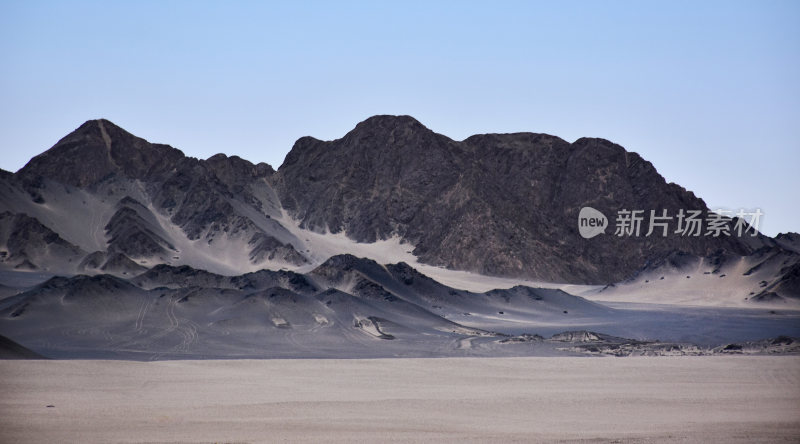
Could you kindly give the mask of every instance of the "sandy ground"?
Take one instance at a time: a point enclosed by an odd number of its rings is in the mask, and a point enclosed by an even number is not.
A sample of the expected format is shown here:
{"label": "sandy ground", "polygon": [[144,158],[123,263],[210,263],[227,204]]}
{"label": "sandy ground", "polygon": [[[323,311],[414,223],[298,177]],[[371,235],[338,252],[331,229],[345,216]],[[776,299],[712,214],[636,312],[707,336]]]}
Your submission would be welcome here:
{"label": "sandy ground", "polygon": [[729,357],[685,358],[466,358],[440,359],[175,361],[156,362],[100,361],[0,361],[0,442],[172,442],[418,442],[422,441],[481,442],[800,442],[800,357]]}

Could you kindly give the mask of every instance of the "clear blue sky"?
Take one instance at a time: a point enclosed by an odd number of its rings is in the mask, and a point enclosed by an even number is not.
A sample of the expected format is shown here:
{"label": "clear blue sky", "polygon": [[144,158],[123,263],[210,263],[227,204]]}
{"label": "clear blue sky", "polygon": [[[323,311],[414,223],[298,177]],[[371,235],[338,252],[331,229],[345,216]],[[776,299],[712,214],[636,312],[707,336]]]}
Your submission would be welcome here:
{"label": "clear blue sky", "polygon": [[769,235],[800,228],[800,1],[753,1],[417,2],[241,2],[159,1],[101,2],[0,0],[0,168],[14,171],[88,119],[103,117],[150,141],[168,143],[200,159],[222,152],[278,167],[296,139],[307,134],[323,139],[339,138],[360,121],[374,114],[410,114],[432,129],[458,140],[475,133],[528,131],[550,133],[571,141],[583,136],[605,137],[652,161],[661,174],[695,192],[713,208],[761,208],[765,215],[761,229]]}

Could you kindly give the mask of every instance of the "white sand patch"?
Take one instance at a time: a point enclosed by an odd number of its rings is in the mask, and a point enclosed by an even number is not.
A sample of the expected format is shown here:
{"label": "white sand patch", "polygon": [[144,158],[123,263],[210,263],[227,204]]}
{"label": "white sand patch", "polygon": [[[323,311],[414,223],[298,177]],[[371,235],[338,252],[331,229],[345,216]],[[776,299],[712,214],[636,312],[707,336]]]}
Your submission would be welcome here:
{"label": "white sand patch", "polygon": [[458,289],[476,292],[483,292],[495,289],[505,289],[520,285],[533,287],[552,288],[561,288],[569,284],[563,284],[513,278],[508,278],[482,275],[477,273],[457,270],[451,270],[440,267],[436,267],[425,264],[416,263],[412,265],[420,272],[448,286]]}
{"label": "white sand patch", "polygon": [[716,273],[712,273],[713,268],[706,264],[701,263],[695,268],[684,270],[657,271],[637,277],[633,282],[621,283],[600,292],[601,287],[587,288],[583,290],[576,288],[575,294],[594,301],[625,302],[690,306],[767,308],[800,309],[800,300],[788,300],[772,302],[753,302],[749,298],[763,290],[758,283],[763,279],[771,279],[770,275],[774,270],[766,269],[747,276],[744,274],[755,264],[742,257],[734,263],[727,265]]}
{"label": "white sand patch", "polygon": [[312,262],[308,265],[294,268],[297,272],[307,272],[333,256],[341,254],[350,254],[360,257],[370,258],[381,264],[404,262],[410,263],[416,263],[416,258],[411,252],[414,247],[402,241],[398,236],[372,243],[360,243],[348,237],[345,232],[333,233],[321,233],[301,228],[298,221],[292,217],[283,209],[282,215],[279,220],[282,225],[297,238],[301,245],[300,249]]}
{"label": "white sand patch", "polygon": [[[178,258],[171,261],[172,265],[186,265],[225,275],[239,275],[259,269],[249,261],[249,249],[246,239],[219,236],[210,243],[201,235],[199,239],[193,240],[189,239],[180,227],[173,225],[168,216],[160,213],[151,204],[147,207],[156,217],[160,226],[167,234],[172,245],[178,250],[175,254]],[[155,264],[143,264],[149,266]]]}
{"label": "white sand patch", "polygon": [[[505,289],[520,285],[545,288],[554,288],[595,301],[646,303],[687,306],[740,307],[768,307],[772,305],[761,303],[755,304],[744,299],[752,292],[758,293],[757,283],[759,279],[742,275],[753,265],[743,259],[728,266],[720,273],[710,274],[711,269],[706,265],[700,264],[697,269],[670,273],[661,281],[662,272],[642,277],[631,283],[619,284],[615,287],[601,292],[605,285],[580,285],[491,276],[460,270],[452,270],[421,263],[412,253],[414,246],[396,237],[372,243],[358,243],[343,233],[319,233],[301,228],[298,221],[291,217],[284,211],[280,219],[281,224],[303,243],[303,251],[310,250],[311,264],[290,268],[298,272],[308,272],[332,256],[347,253],[372,259],[381,264],[405,262],[427,276],[441,283],[454,288],[476,292],[483,292],[495,289]],[[776,304],[783,308],[800,309],[800,303],[782,303]],[[340,289],[348,292],[349,287]]]}
{"label": "white sand patch", "polygon": [[298,221],[293,218],[284,210],[279,220],[302,244],[301,251],[310,256],[311,264],[292,268],[298,272],[307,272],[333,256],[341,254],[349,254],[374,260],[380,264],[391,264],[405,262],[424,274],[446,285],[459,289],[480,292],[501,288],[509,288],[519,285],[550,288],[570,288],[577,287],[583,290],[591,287],[509,278],[487,276],[466,271],[452,270],[420,263],[412,252],[415,247],[398,236],[372,243],[361,243],[349,238],[345,232],[333,233],[320,233],[301,228]]}

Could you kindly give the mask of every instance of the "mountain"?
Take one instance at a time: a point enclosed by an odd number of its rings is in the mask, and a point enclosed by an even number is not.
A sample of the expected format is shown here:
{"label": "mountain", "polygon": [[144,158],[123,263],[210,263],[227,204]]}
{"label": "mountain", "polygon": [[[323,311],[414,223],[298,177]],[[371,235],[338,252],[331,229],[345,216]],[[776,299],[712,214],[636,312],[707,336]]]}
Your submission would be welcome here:
{"label": "mountain", "polygon": [[[109,273],[119,276],[135,276],[158,265],[185,266],[234,277],[264,269],[308,272],[336,254],[349,253],[390,263],[404,262],[493,276],[558,283],[605,284],[622,282],[679,253],[701,260],[751,258],[767,249],[787,257],[764,266],[771,272],[741,288],[742,297],[769,290],[776,298],[798,297],[796,234],[772,239],[762,235],[720,236],[643,235],[649,230],[645,220],[639,236],[615,237],[613,219],[619,210],[665,210],[671,215],[695,209],[709,215],[707,205],[692,193],[663,179],[650,162],[605,139],[582,138],[572,144],[552,135],[528,133],[475,135],[459,142],[436,133],[409,116],[374,116],[362,122],[340,139],[325,142],[306,136],[297,141],[278,170],[221,153],[204,160],[189,157],[167,145],[148,143],[104,119],[88,121],[16,172],[0,174],[0,270],[33,270],[50,274]],[[578,215],[582,207],[591,207],[609,218],[605,234],[586,239],[579,232]]]}
{"label": "mountain", "polygon": [[70,263],[77,263],[86,253],[76,246],[66,241],[55,232],[43,225],[36,219],[23,214],[17,214],[6,211],[0,214],[0,241],[5,247],[4,251],[0,252],[0,257],[4,262],[14,264],[14,269],[21,270],[34,270],[38,268],[37,264],[52,264],[57,267],[65,262]]}
{"label": "mountain", "polygon": [[266,164],[255,165],[239,158],[216,155],[206,161],[184,156],[182,152],[166,145],[152,144],[127,132],[107,120],[93,120],[85,123],[46,152],[34,158],[16,174],[0,176],[0,206],[6,219],[25,218],[34,220],[65,239],[64,244],[86,256],[84,260],[55,263],[48,258],[29,257],[6,250],[5,264],[11,267],[25,266],[61,274],[90,271],[132,273],[159,263],[190,263],[201,268],[214,268],[234,272],[242,268],[304,264],[308,260],[293,247],[294,236],[269,217],[281,214],[277,199],[267,180],[274,170]]}
{"label": "mountain", "polygon": [[[700,211],[704,218],[710,214],[704,202],[678,185],[667,183],[647,160],[607,140],[586,138],[570,143],[554,136],[529,133],[476,135],[459,142],[434,132],[409,116],[372,116],[340,139],[324,142],[307,136],[298,140],[278,169],[220,153],[204,160],[186,156],[177,149],[138,138],[105,119],[86,122],[15,173],[0,171],[0,341],[10,356],[113,359],[495,356],[602,354],[711,354],[734,344],[748,344],[749,352],[787,351],[797,347],[774,347],[764,338],[800,336],[796,307],[800,299],[800,242],[797,234],[728,236],[614,236],[613,218],[622,210]],[[594,224],[606,217],[605,234],[584,238],[579,227],[579,213],[591,206]]]}
{"label": "mountain", "polygon": [[[729,344],[800,335],[797,314],[735,309],[646,307],[612,308],[560,290],[522,286],[476,293],[443,285],[405,263],[383,264],[350,255],[336,255],[307,273],[263,270],[238,276],[224,276],[186,266],[158,265],[135,277],[120,278],[106,274],[54,277],[0,298],[0,357],[19,358],[37,353],[52,358],[124,359],[143,360],[176,359],[394,357],[572,355],[590,353],[621,355],[711,354]],[[3,335],[24,343],[33,353],[3,340]],[[779,352],[756,346],[753,352]],[[603,333],[588,333],[588,329],[602,329]]]}
{"label": "mountain", "polygon": [[49,150],[35,157],[17,174],[20,178],[35,181],[40,177],[77,187],[85,187],[93,185],[113,175],[143,180],[159,177],[176,167],[184,158],[183,154],[178,150],[166,145],[152,144],[133,135],[104,119],[100,119],[86,122],[74,131],[60,140]]}
{"label": "mountain", "polygon": [[[55,277],[0,301],[0,332],[19,338],[51,357],[107,357],[131,359],[238,357],[428,356],[465,354],[458,344],[464,340],[476,349],[467,354],[510,355],[525,353],[526,341],[505,343],[511,334],[467,326],[461,322],[484,319],[486,328],[498,326],[491,320],[500,313],[513,321],[536,315],[541,321],[548,318],[565,319],[564,309],[569,309],[574,319],[592,319],[615,311],[557,290],[520,287],[477,294],[449,288],[427,278],[406,264],[380,265],[371,260],[343,255],[335,256],[305,275],[287,271],[261,271],[231,278],[186,266],[159,265],[134,278],[123,279],[108,275]],[[418,291],[434,284],[439,294]]]}
{"label": "mountain", "polygon": [[646,224],[641,237],[621,238],[609,235],[585,239],[578,234],[578,212],[588,205],[610,216],[623,209],[666,210],[674,216],[682,209],[709,212],[705,202],[676,184],[667,183],[650,163],[608,140],[583,138],[571,144],[555,136],[529,133],[475,135],[459,143],[434,132],[408,116],[372,116],[342,138],[326,142],[307,137],[298,140],[273,179],[283,205],[306,229],[344,232],[361,243],[397,236],[410,243],[422,262],[485,274],[528,278],[553,282],[602,283],[621,281],[639,270],[647,262],[680,250],[700,257],[722,250],[745,256],[755,249],[749,243],[730,236],[719,237],[645,236]]}

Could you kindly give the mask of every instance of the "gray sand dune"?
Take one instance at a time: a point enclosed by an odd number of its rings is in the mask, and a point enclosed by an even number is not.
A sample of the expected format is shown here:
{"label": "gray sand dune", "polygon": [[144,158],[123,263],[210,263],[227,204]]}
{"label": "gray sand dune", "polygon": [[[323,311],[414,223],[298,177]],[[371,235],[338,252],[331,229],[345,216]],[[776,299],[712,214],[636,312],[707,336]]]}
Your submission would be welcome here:
{"label": "gray sand dune", "polygon": [[519,287],[476,293],[445,286],[404,264],[380,265],[374,261],[340,254],[308,274],[266,271],[230,277],[184,267],[159,266],[132,280],[108,275],[56,277],[0,299],[0,333],[41,355],[53,358],[155,360],[166,359],[457,357],[472,356],[546,356],[571,354],[544,342],[520,339],[551,336],[567,331],[586,330],[633,340],[687,343],[706,348],[725,346],[732,343],[759,341],[780,336],[800,337],[800,311],[736,307],[686,307],[654,304],[598,303],[555,289]]}

